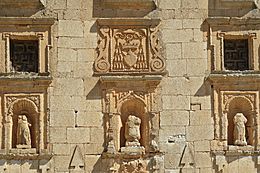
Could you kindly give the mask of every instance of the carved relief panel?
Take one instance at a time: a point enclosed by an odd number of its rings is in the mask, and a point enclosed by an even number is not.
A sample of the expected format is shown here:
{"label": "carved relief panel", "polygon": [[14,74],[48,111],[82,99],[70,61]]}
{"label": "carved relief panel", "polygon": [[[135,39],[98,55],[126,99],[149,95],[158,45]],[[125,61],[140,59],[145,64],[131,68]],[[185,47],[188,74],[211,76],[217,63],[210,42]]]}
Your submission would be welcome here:
{"label": "carved relief panel", "polygon": [[160,74],[165,71],[165,61],[162,55],[161,51],[161,47],[159,39],[159,34],[158,30],[159,20],[147,20],[143,19],[138,20],[128,19],[126,20],[122,19],[112,20],[105,19],[107,20],[98,20],[98,31],[99,37],[98,46],[96,50],[96,59],[94,65],[94,69],[96,74],[105,74],[103,73],[120,74],[139,73],[145,74],[151,73]]}

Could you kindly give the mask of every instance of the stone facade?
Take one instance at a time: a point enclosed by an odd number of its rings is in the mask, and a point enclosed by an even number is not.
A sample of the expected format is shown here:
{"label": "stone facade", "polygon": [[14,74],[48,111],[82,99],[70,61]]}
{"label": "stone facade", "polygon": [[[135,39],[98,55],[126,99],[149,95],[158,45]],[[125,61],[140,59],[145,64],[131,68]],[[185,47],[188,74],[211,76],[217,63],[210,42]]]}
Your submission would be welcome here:
{"label": "stone facade", "polygon": [[259,59],[260,31],[260,2],[256,0],[1,0],[0,5],[0,156],[0,173],[7,173],[222,173],[260,173],[260,124],[259,119],[260,63]]}

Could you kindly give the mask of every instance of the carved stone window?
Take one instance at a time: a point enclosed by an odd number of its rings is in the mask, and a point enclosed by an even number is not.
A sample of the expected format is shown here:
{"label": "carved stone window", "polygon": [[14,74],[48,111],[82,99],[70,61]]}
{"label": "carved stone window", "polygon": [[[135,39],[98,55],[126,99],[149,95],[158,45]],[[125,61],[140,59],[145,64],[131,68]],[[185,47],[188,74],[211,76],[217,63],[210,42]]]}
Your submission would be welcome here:
{"label": "carved stone window", "polygon": [[38,48],[38,41],[30,40],[10,40],[10,55],[11,67],[11,71],[18,72],[33,72],[37,73],[38,71],[38,63],[39,59]]}
{"label": "carved stone window", "polygon": [[10,32],[3,32],[3,42],[0,43],[1,47],[4,48],[2,56],[0,54],[0,63],[2,67],[6,67],[0,70],[1,73],[13,73],[28,72],[32,72],[40,74],[48,72],[48,61],[49,49],[51,46],[51,39],[49,31],[53,23],[53,19],[41,19],[33,20],[29,18],[24,18],[20,20],[13,18],[3,19],[5,18],[0,18],[0,24],[5,27],[5,31],[10,29]]}
{"label": "carved stone window", "polygon": [[118,19],[116,20],[98,20],[98,28],[99,38],[95,63],[94,64],[94,69],[96,74],[162,74],[165,70],[165,61],[161,53],[161,48],[159,39],[158,34],[158,28],[159,20],[148,20],[142,19],[138,20],[128,19]]}
{"label": "carved stone window", "polygon": [[248,47],[248,40],[246,39],[225,39],[224,42],[224,66],[225,70],[249,70],[249,66]]}
{"label": "carved stone window", "polygon": [[257,34],[258,36],[258,31],[250,29],[255,27],[255,23],[251,20],[250,22],[245,19],[234,19],[228,20],[225,18],[218,17],[220,18],[208,18],[207,21],[208,21],[210,30],[209,35],[210,39],[209,40],[209,49],[211,52],[211,71],[224,71],[229,72],[234,71],[259,70],[258,49],[258,44],[257,46],[258,39]]}

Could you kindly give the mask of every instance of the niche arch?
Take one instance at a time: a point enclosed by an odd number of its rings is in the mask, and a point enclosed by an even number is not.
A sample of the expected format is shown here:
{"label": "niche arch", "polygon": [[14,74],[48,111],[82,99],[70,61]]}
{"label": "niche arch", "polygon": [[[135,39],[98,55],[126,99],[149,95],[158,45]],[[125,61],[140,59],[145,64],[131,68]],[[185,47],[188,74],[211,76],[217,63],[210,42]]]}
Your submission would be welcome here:
{"label": "niche arch", "polygon": [[250,98],[250,97],[245,96],[241,95],[242,96],[234,96],[229,99],[226,103],[224,107],[223,115],[226,116],[225,118],[227,122],[227,144],[230,145],[234,145],[234,136],[233,138],[234,130],[234,125],[233,120],[234,116],[238,113],[243,113],[247,120],[246,125],[245,123],[246,129],[246,137],[247,145],[252,145],[252,147],[255,143],[256,130],[256,113],[254,104]]}

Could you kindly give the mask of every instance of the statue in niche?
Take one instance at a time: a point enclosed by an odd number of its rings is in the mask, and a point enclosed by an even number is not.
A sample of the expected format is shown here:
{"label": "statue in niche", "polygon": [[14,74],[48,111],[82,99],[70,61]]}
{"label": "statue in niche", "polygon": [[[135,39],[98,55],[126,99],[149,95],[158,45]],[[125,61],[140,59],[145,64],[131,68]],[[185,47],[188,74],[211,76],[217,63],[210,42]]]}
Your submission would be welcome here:
{"label": "statue in niche", "polygon": [[19,115],[18,117],[17,134],[17,148],[31,148],[31,138],[30,131],[29,127],[32,125],[28,122],[26,115]]}
{"label": "statue in niche", "polygon": [[246,138],[246,130],[245,125],[247,121],[246,117],[242,114],[244,113],[238,113],[234,116],[233,120],[234,124],[234,144],[237,145],[243,146],[247,145]]}
{"label": "statue in niche", "polygon": [[129,115],[125,126],[125,133],[126,143],[126,147],[131,146],[140,146],[140,142],[139,141],[141,137],[140,132],[141,119],[133,115]]}

